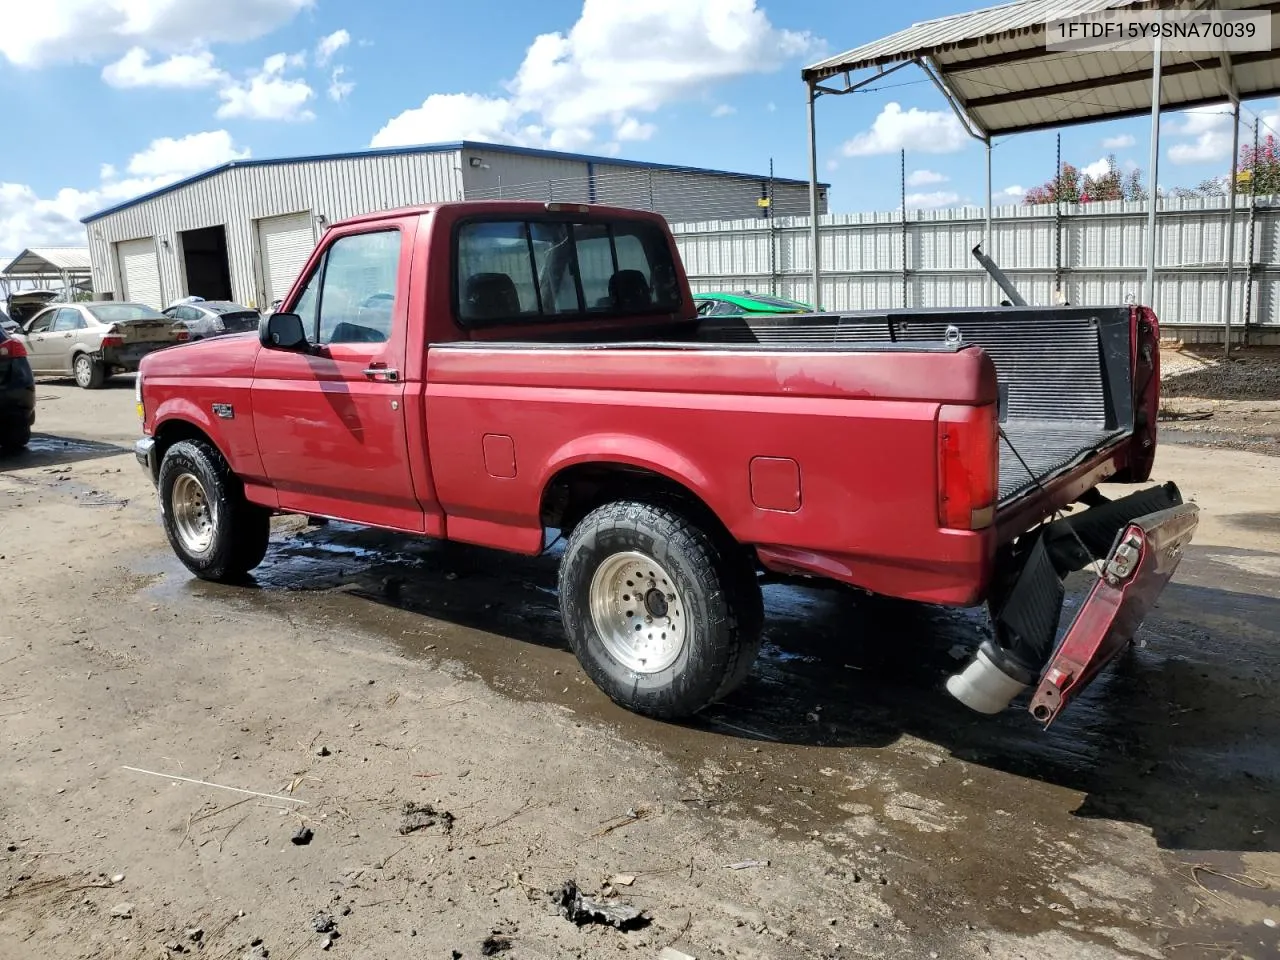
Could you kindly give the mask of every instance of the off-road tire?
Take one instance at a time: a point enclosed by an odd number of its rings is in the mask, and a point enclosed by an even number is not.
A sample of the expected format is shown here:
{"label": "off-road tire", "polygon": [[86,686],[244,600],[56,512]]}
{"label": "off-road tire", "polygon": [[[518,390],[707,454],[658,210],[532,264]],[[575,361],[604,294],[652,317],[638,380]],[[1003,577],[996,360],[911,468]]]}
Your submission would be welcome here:
{"label": "off-road tire", "polygon": [[84,389],[100,389],[106,377],[106,371],[101,362],[95,360],[88,353],[80,353],[73,359],[73,372],[77,385]]}
{"label": "off-road tire", "polygon": [[[159,469],[158,488],[164,527],[170,543],[178,557],[191,572],[201,579],[218,582],[236,582],[261,563],[266,553],[269,537],[270,512],[244,498],[242,485],[218,450],[206,441],[189,440],[176,443],[165,452]],[[192,474],[203,488],[211,516],[213,534],[207,549],[195,552],[187,548],[177,530],[172,500],[175,481],[184,474]]]}
{"label": "off-road tire", "polygon": [[[612,700],[637,713],[664,719],[686,718],[735,689],[749,673],[760,647],[763,613],[761,592],[745,554],[729,537],[710,522],[695,520],[684,505],[621,501],[598,507],[577,524],[570,536],[559,568],[559,589],[562,618],[570,646],[588,675]],[[590,609],[590,589],[595,572],[613,555],[632,551],[648,556],[669,572],[687,613],[687,631],[684,644],[672,665],[660,671],[640,674],[615,658],[600,638]]]}

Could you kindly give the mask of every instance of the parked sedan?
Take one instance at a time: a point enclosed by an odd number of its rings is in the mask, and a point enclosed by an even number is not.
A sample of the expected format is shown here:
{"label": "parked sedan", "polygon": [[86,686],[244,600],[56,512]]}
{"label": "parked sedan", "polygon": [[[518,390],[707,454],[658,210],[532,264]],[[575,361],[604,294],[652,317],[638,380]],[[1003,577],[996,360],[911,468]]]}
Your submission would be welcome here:
{"label": "parked sedan", "polygon": [[23,343],[0,329],[0,452],[10,452],[21,449],[27,445],[35,418],[35,386],[32,372]]}
{"label": "parked sedan", "polygon": [[809,312],[813,308],[805,303],[785,298],[744,291],[740,293],[696,293],[693,298],[699,316],[777,315]]}
{"label": "parked sedan", "polygon": [[195,340],[224,334],[257,330],[261,317],[258,311],[230,301],[207,301],[202,300],[175,304],[162,312],[177,321],[178,325],[189,333],[190,339]]}
{"label": "parked sedan", "polygon": [[184,329],[176,329],[171,319],[143,304],[106,301],[51,305],[31,319],[24,328],[22,336],[32,369],[36,375],[73,375],[78,385],[86,389],[96,389],[112,374],[136,371],[143,356],[155,350],[189,340],[191,335]]}

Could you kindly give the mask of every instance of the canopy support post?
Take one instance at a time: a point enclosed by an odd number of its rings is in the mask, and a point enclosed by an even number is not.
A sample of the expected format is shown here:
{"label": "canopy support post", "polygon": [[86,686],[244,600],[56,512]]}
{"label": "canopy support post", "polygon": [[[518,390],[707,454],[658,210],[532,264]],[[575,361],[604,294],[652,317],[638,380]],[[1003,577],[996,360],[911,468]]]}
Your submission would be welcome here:
{"label": "canopy support post", "polygon": [[808,84],[808,122],[810,175],[809,192],[811,263],[811,297],[813,309],[819,312],[823,311],[820,283],[820,244],[818,214],[818,173],[817,158],[815,105],[818,94],[814,84],[811,80]]}
{"label": "canopy support post", "polygon": [[1232,163],[1228,193],[1228,209],[1226,221],[1226,245],[1225,288],[1223,317],[1224,337],[1224,355],[1229,357],[1231,352],[1231,325],[1233,305],[1233,284],[1235,241],[1235,222],[1238,172],[1240,105],[1237,98],[1233,103],[1233,121]]}
{"label": "canopy support post", "polygon": [[[992,222],[993,183],[992,178],[992,143],[989,135],[984,138],[985,148],[985,170],[986,190],[983,244],[984,250],[988,257],[995,258],[996,254],[993,247]],[[998,305],[999,300],[994,281],[987,285],[988,292],[992,297],[992,305]]]}
{"label": "canopy support post", "polygon": [[1147,229],[1146,305],[1152,309],[1156,307],[1155,284],[1155,263],[1157,252],[1156,233],[1160,113],[1161,95],[1161,38],[1157,31],[1153,41],[1152,99],[1149,166],[1150,174]]}

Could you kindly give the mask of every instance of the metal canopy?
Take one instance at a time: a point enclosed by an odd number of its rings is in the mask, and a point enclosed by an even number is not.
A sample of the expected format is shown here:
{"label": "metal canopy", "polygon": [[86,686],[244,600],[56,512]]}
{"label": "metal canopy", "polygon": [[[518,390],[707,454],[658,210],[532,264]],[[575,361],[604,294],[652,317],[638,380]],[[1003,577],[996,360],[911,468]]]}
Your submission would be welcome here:
{"label": "metal canopy", "polygon": [[56,276],[64,274],[89,274],[91,269],[89,251],[87,247],[46,247],[26,249],[11,261],[0,273],[11,278]]}
{"label": "metal canopy", "polygon": [[[1148,52],[1047,52],[1044,23],[1052,19],[1116,9],[1143,10],[1168,7],[1157,0],[1024,0],[1014,3],[919,23],[899,32],[804,68],[801,76],[821,94],[849,92],[857,87],[847,75],[855,71],[916,63],[932,74],[952,103],[980,136],[993,136],[1148,113],[1151,108],[1152,55]],[[1161,107],[1179,108],[1280,93],[1280,51],[1238,53],[1228,58],[1204,54],[1166,52],[1162,59]],[[1228,10],[1270,10],[1274,36],[1280,36],[1279,3],[1262,0],[1223,0],[1206,5]]]}
{"label": "metal canopy", "polygon": [[[1231,291],[1240,99],[1280,94],[1280,50],[1215,55],[1162,51],[1158,35],[1152,51],[1048,51],[1044,25],[1051,20],[1116,10],[1137,11],[1170,9],[1168,0],[1022,0],[1009,4],[926,21],[802,69],[808,95],[811,179],[811,263],[814,305],[821,309],[820,256],[817,204],[816,102],[820,96],[851,94],[912,63],[921,68],[946,99],[968,133],[986,146],[986,191],[984,244],[991,253],[991,149],[994,136],[1150,113],[1152,130],[1147,253],[1147,301],[1154,305],[1159,118],[1162,107],[1185,108],[1228,101],[1233,105],[1234,129],[1226,259],[1226,294],[1223,313],[1227,351],[1230,347]],[[1272,37],[1280,36],[1280,0],[1197,0],[1174,5],[1179,9],[1255,10],[1270,13]],[[855,81],[852,73],[873,70]]]}

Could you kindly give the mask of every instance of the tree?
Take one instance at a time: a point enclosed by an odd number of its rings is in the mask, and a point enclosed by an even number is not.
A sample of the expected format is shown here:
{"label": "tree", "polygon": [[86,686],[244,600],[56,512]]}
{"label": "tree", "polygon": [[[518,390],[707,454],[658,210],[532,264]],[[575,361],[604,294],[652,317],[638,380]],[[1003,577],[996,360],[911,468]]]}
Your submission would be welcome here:
{"label": "tree", "polygon": [[1256,149],[1250,144],[1241,148],[1239,160],[1240,177],[1237,186],[1237,192],[1248,192],[1252,180],[1252,190],[1260,195],[1280,193],[1280,147],[1274,135],[1268,134],[1259,144]]}
{"label": "tree", "polygon": [[1088,175],[1081,176],[1081,171],[1069,163],[1063,162],[1060,176],[1028,191],[1024,202],[1028,204],[1079,203],[1113,200],[1145,200],[1147,195],[1140,169],[1135,168],[1127,174],[1122,173],[1114,155],[1106,157],[1107,170],[1096,177]]}

